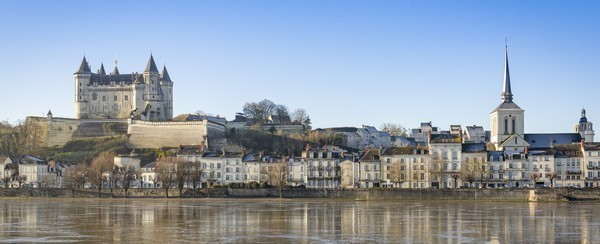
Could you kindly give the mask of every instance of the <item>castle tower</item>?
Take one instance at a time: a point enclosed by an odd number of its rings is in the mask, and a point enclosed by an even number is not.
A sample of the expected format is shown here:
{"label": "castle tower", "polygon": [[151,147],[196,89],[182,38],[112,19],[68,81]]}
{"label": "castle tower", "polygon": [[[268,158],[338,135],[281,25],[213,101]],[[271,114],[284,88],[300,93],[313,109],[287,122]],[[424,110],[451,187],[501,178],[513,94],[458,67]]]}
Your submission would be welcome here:
{"label": "castle tower", "polygon": [[[490,113],[491,137],[491,142],[499,149],[503,147],[502,145],[506,140],[514,135],[523,139],[522,137],[524,133],[524,110],[519,107],[518,105],[513,102],[513,95],[511,90],[511,86],[509,69],[507,45],[505,45],[504,79],[501,97],[502,102],[497,108]],[[523,143],[516,138],[514,144],[518,144]]]}
{"label": "castle tower", "polygon": [[163,96],[163,106],[166,120],[167,119],[172,119],[173,117],[173,84],[165,65],[164,67],[163,65],[163,70],[161,74],[161,88]]}
{"label": "castle tower", "polygon": [[162,101],[163,101],[162,90],[160,83],[160,74],[158,70],[152,55],[151,55],[143,74],[143,77],[145,86],[143,98],[144,98],[144,104],[140,107],[143,108],[142,115],[146,120],[155,121],[167,120],[166,118]]}
{"label": "castle tower", "polygon": [[74,119],[82,119],[87,118],[87,109],[86,97],[87,95],[85,87],[90,83],[91,77],[91,71],[88,63],[84,55],[78,70],[74,73],[75,81],[75,112]]}
{"label": "castle tower", "polygon": [[588,122],[586,115],[586,110],[582,109],[581,113],[581,117],[578,124],[576,124],[575,128],[575,132],[576,132],[580,133],[582,138],[584,138],[585,142],[594,142],[594,136],[595,136],[592,122]]}

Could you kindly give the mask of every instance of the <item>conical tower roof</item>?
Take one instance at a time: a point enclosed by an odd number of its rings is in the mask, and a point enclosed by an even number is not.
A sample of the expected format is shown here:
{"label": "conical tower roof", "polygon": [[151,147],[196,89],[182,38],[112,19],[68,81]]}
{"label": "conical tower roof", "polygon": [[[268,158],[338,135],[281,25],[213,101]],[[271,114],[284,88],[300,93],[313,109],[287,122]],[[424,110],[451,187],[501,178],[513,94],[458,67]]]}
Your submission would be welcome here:
{"label": "conical tower roof", "polygon": [[116,65],[111,73],[111,75],[119,75],[119,71]]}
{"label": "conical tower roof", "polygon": [[165,65],[163,68],[163,70],[161,76],[161,80],[164,82],[172,82],[169,75],[167,70]]}
{"label": "conical tower roof", "polygon": [[91,71],[89,67],[89,65],[85,57],[86,56],[84,56],[82,61],[77,72],[75,73],[90,73]]}
{"label": "conical tower roof", "polygon": [[146,68],[144,72],[159,72],[153,58],[152,53],[150,57],[150,58],[147,64]]}
{"label": "conical tower roof", "polygon": [[512,102],[513,96],[511,89],[510,78],[509,67],[508,58],[507,45],[505,45],[505,61],[504,80],[503,84],[502,101],[505,102]]}
{"label": "conical tower roof", "polygon": [[105,69],[103,65],[103,63],[101,63],[101,66],[99,70],[99,74],[102,75],[106,75]]}

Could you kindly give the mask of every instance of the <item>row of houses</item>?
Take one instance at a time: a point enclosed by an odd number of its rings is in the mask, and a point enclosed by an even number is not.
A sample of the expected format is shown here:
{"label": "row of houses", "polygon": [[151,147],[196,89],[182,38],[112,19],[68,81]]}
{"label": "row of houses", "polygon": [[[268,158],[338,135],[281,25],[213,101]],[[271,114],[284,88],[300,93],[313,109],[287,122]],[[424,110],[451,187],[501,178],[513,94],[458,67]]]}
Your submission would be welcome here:
{"label": "row of houses", "polygon": [[[367,147],[362,154],[348,153],[338,147],[330,146],[315,148],[307,147],[300,157],[287,157],[277,158],[259,153],[203,152],[197,148],[183,148],[177,152],[177,157],[192,164],[196,164],[202,171],[202,187],[226,186],[232,183],[266,182],[269,166],[275,164],[287,164],[287,181],[289,186],[301,186],[309,188],[363,188],[382,187],[405,188],[462,188],[466,187],[483,188],[562,187],[600,187],[600,143],[582,143],[552,144],[545,148],[537,148],[517,153],[489,150],[490,145],[485,143],[463,143],[459,134],[439,134],[430,136],[427,148],[415,146],[380,148]],[[64,187],[63,175],[70,167],[54,160],[44,160],[27,154],[14,163],[8,158],[0,158],[4,183],[11,183],[2,186],[13,187]],[[139,172],[140,179],[132,183],[134,188],[159,188],[162,184],[157,180],[156,161],[140,168],[140,160],[134,155],[121,155],[114,158],[115,167],[132,169]],[[543,136],[537,135],[536,139],[540,140]]]}

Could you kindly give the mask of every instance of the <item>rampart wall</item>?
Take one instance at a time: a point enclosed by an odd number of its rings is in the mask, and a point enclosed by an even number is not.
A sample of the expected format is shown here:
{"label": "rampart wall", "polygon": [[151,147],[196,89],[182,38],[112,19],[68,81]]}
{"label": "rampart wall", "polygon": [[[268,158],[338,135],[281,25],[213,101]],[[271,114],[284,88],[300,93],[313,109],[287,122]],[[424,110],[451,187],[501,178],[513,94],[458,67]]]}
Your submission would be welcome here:
{"label": "rampart wall", "polygon": [[128,137],[128,143],[130,148],[150,148],[173,147],[178,147],[181,145],[208,145],[208,138],[224,138],[224,126],[205,121],[165,122],[152,122],[136,120],[129,120]]}
{"label": "rampart wall", "polygon": [[46,147],[62,146],[73,139],[106,136],[110,136],[125,135],[127,131],[127,120],[123,119],[81,119],[81,120],[65,118],[58,118],[54,117],[50,118],[44,117],[27,117],[26,122],[28,129],[29,138]]}

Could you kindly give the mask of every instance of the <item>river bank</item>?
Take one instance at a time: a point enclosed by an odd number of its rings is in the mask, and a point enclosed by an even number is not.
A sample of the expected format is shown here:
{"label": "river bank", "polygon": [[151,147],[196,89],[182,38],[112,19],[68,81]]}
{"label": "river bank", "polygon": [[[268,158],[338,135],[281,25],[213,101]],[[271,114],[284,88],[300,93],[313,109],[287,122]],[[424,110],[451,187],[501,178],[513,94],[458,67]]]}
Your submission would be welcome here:
{"label": "river bank", "polygon": [[[281,191],[281,197],[286,198],[331,198],[357,200],[464,200],[487,201],[600,201],[600,189],[569,189],[565,188],[555,189],[393,189],[373,188],[371,189],[286,189]],[[94,189],[78,189],[74,191],[67,189],[50,188],[46,189],[18,188],[14,189],[0,189],[0,198],[19,197],[96,198],[100,195],[103,198],[165,198],[167,195],[164,189],[129,189],[126,196],[124,189],[103,189],[101,193]],[[180,197],[178,189],[169,189],[168,198],[279,198],[280,194],[277,189],[242,189],[212,188],[210,189],[199,189],[195,191],[190,189],[184,189]]]}

